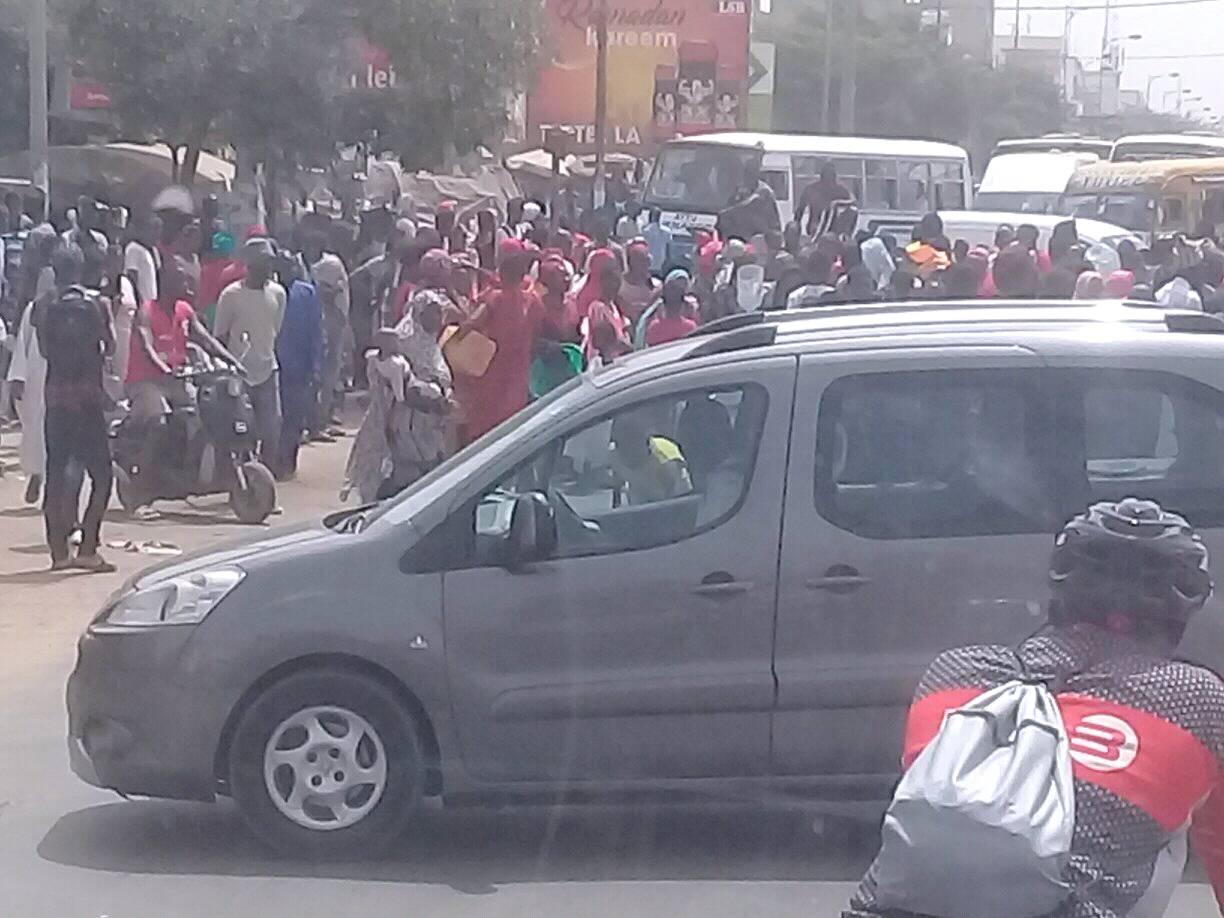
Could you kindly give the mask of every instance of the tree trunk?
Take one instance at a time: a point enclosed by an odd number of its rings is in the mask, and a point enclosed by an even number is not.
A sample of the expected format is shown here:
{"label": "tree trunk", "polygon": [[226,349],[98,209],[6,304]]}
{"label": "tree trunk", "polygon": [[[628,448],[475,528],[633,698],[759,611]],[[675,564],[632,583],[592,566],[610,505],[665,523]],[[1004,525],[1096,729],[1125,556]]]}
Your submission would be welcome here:
{"label": "tree trunk", "polygon": [[185,148],[184,157],[180,177],[180,183],[190,188],[194,186],[196,174],[202,150],[203,131],[192,136]]}
{"label": "tree trunk", "polygon": [[170,153],[171,161],[171,184],[178,184],[180,180],[181,166],[178,151],[183,147],[168,141],[163,141]]}
{"label": "tree trunk", "polygon": [[279,157],[271,151],[264,159],[264,173],[265,205],[267,213],[267,229],[270,235],[275,236],[277,231],[277,224],[280,213],[281,201],[279,182],[281,173]]}

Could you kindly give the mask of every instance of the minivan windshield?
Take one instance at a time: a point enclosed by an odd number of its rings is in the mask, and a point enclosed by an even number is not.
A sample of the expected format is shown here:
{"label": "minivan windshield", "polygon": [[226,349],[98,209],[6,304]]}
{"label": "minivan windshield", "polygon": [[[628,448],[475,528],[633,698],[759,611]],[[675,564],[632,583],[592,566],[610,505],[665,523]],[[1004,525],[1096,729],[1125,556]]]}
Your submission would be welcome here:
{"label": "minivan windshield", "polygon": [[728,207],[742,182],[746,165],[760,158],[760,151],[712,144],[668,145],[658,157],[644,195],[644,204],[649,207],[717,213]]}

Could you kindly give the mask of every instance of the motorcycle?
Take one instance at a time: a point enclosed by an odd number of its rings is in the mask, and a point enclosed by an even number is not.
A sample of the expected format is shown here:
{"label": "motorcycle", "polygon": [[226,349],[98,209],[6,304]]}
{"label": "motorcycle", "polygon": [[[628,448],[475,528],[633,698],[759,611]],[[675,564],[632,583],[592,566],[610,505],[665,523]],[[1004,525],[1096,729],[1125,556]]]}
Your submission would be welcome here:
{"label": "motorcycle", "polygon": [[[237,370],[213,360],[193,347],[193,361],[176,373],[193,397],[188,405],[172,407],[171,414],[164,419],[165,426],[139,421],[129,415],[112,422],[111,434],[117,496],[124,510],[130,514],[156,499],[177,499],[228,492],[230,509],[243,524],[263,523],[276,507],[276,482],[270,470],[255,458],[256,438],[253,407],[244,380]],[[142,468],[149,436],[162,437],[157,463]]]}

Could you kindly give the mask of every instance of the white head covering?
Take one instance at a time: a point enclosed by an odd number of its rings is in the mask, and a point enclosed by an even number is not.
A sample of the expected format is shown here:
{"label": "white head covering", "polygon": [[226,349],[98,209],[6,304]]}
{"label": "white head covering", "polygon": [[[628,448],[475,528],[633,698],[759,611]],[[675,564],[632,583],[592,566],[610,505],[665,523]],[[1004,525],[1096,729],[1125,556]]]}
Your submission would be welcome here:
{"label": "white head covering", "polygon": [[1184,277],[1177,277],[1156,292],[1156,300],[1158,304],[1166,307],[1199,310],[1203,308],[1201,298]]}
{"label": "white head covering", "polygon": [[878,289],[882,289],[890,283],[895,270],[895,264],[883,240],[878,237],[871,237],[863,242],[860,247],[861,255],[863,264],[870,273]]}

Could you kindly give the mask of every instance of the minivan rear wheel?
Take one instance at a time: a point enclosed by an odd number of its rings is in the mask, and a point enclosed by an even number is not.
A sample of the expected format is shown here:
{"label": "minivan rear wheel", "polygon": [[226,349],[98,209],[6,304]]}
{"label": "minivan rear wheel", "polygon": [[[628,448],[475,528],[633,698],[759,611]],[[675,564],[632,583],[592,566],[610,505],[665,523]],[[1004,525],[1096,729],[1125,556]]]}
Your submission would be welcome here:
{"label": "minivan rear wheel", "polygon": [[415,724],[393,691],[374,679],[341,670],[320,670],[295,674],[267,688],[244,713],[235,732],[229,760],[232,795],[255,834],[283,853],[326,859],[362,858],[401,835],[416,813],[424,785],[425,771]]}

